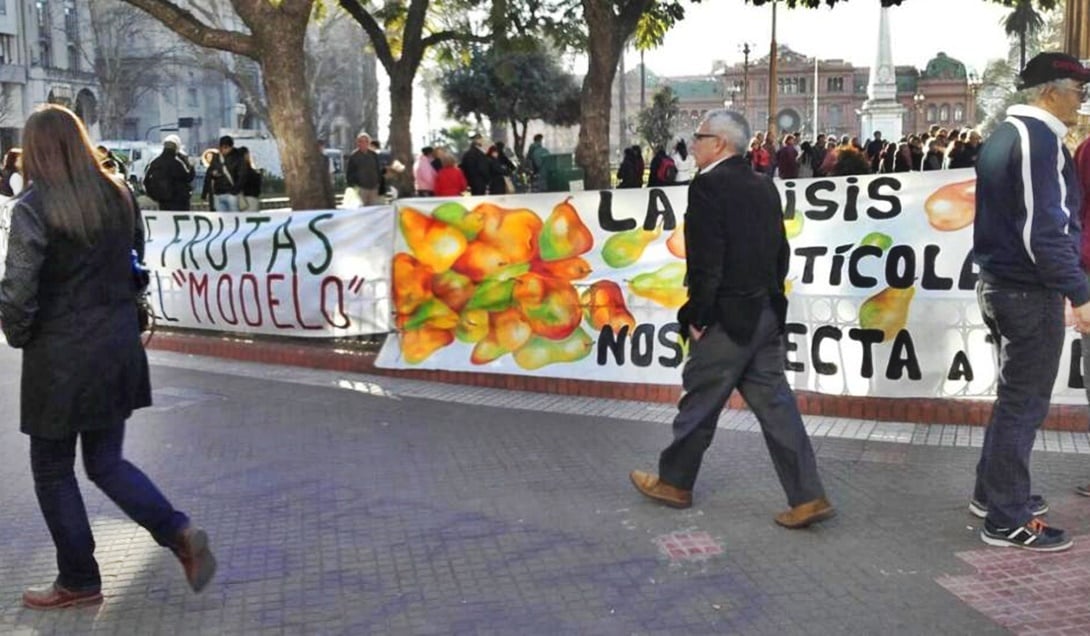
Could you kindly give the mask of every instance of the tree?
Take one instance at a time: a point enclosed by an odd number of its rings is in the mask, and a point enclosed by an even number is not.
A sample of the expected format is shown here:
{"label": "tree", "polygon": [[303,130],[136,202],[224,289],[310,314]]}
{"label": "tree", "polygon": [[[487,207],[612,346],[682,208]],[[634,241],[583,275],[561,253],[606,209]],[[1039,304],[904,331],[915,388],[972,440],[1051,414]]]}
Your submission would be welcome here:
{"label": "tree", "polygon": [[[102,137],[110,139],[119,138],[124,119],[132,112],[143,98],[171,83],[175,78],[170,71],[170,61],[180,53],[178,43],[145,37],[147,33],[155,31],[158,25],[148,14],[118,0],[91,0],[89,7],[93,41],[80,40],[77,54],[94,70],[99,86],[99,118]],[[141,42],[140,48],[134,48],[134,42]]]}
{"label": "tree", "polygon": [[1012,11],[1003,21],[1004,30],[1008,36],[1018,36],[1020,53],[1020,69],[1025,67],[1026,61],[1026,38],[1036,33],[1044,24],[1043,18],[1034,8],[1031,0],[1019,0]]}
{"label": "tree", "polygon": [[[391,154],[405,165],[412,165],[412,136],[410,128],[413,99],[413,82],[426,53],[430,48],[449,42],[486,42],[489,38],[485,36],[474,36],[466,18],[470,2],[458,4],[459,0],[446,0],[445,4],[432,7],[432,0],[409,0],[407,5],[403,2],[386,2],[374,8],[365,8],[365,4],[359,0],[339,0],[340,6],[351,15],[366,33],[377,58],[390,79],[390,142]],[[429,8],[433,14],[443,8],[456,25],[447,29],[433,30],[429,24]],[[412,177],[405,171],[403,178],[407,179]]]}
{"label": "tree", "polygon": [[299,88],[306,85],[306,65],[303,53],[307,27],[317,0],[227,0],[246,30],[213,27],[171,0],[124,0],[130,4],[144,10],[177,34],[199,46],[225,51],[253,59],[260,66],[262,83],[268,104],[269,123],[277,142],[289,199],[294,209],[330,208],[333,204],[332,192],[327,187],[326,164],[319,152],[312,118],[310,96]]}
{"label": "tree", "polygon": [[669,86],[664,86],[653,94],[651,105],[639,113],[637,130],[640,134],[652,148],[664,148],[668,150],[674,137],[674,130],[679,116],[678,99]]}
{"label": "tree", "polygon": [[659,43],[669,26],[683,18],[685,10],[676,2],[662,2],[658,0],[582,0],[583,18],[587,28],[586,48],[588,55],[588,71],[582,86],[580,132],[575,154],[576,161],[584,170],[584,182],[588,189],[610,188],[609,157],[609,134],[612,87],[620,57],[627,41],[634,36],[638,47],[649,47]]}
{"label": "tree", "polygon": [[486,117],[494,122],[504,121],[510,125],[514,136],[514,150],[519,160],[523,160],[528,123],[532,120],[541,120],[550,125],[572,125],[578,121],[580,92],[575,79],[561,68],[553,54],[538,46],[495,48],[485,52],[475,49],[468,64],[450,70],[441,81],[442,94],[451,116],[462,118],[471,116]]}
{"label": "tree", "polygon": [[1006,111],[1009,106],[1025,102],[1025,96],[1017,89],[1019,69],[1011,61],[1016,53],[1024,46],[1026,55],[1033,55],[1042,50],[1057,50],[1064,36],[1063,11],[1056,10],[1045,13],[1042,27],[1030,35],[1025,42],[1019,42],[1013,46],[1009,60],[995,60],[989,63],[983,74],[978,101],[985,114],[980,127],[981,132],[986,135],[1006,118]]}

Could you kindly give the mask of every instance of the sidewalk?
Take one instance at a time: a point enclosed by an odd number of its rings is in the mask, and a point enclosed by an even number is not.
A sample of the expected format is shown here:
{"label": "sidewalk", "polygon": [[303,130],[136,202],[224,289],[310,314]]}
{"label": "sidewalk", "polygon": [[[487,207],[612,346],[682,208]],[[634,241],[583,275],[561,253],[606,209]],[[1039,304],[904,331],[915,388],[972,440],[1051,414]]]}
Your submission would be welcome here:
{"label": "sidewalk", "polygon": [[[1078,536],[1075,551],[1049,556],[985,547],[977,538],[980,522],[966,513],[979,429],[808,417],[822,473],[840,516],[808,531],[788,531],[771,523],[785,503],[749,411],[727,411],[696,488],[694,508],[677,512],[643,500],[626,481],[631,468],[650,468],[669,435],[670,405],[460,387],[405,379],[244,363],[152,352],[156,406],[132,418],[127,455],[156,479],[168,497],[208,529],[220,562],[220,573],[204,595],[191,595],[172,556],[157,546],[84,479],[84,493],[96,533],[107,602],[96,609],[37,614],[18,606],[23,587],[48,581],[54,572],[52,548],[35,502],[27,464],[27,443],[12,420],[0,433],[0,582],[0,632],[21,634],[150,633],[421,634],[890,634],[1088,633],[1090,620],[1090,501],[1072,493],[1073,484],[1090,478],[1090,442],[1085,434],[1045,432],[1034,456],[1035,489],[1051,500],[1051,521]],[[0,351],[0,408],[17,413],[17,353]]]}

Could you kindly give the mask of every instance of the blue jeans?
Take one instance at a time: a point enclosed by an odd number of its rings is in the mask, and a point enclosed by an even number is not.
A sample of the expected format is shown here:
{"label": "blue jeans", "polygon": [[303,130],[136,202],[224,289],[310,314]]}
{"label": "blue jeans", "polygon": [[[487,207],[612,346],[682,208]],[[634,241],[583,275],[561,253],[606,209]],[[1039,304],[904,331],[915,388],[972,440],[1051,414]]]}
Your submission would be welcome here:
{"label": "blue jeans", "polygon": [[150,532],[157,543],[165,547],[174,547],[179,532],[189,524],[186,515],[175,510],[146,475],[121,456],[125,428],[123,424],[109,429],[83,432],[61,440],[31,437],[31,465],[37,498],[57,551],[58,576],[57,583],[70,591],[97,591],[102,587],[98,565],[93,555],[95,545],[83,500],[73,471],[77,438],[81,440],[85,468],[89,478],[132,519]]}
{"label": "blue jeans", "polygon": [[227,212],[236,211],[240,211],[239,202],[239,196],[232,194],[215,194],[213,199],[214,203],[214,211]]}
{"label": "blue jeans", "polygon": [[974,498],[988,503],[988,521],[999,527],[1016,527],[1026,524],[1032,517],[1028,504],[1030,493],[1030,455],[1037,431],[1047,415],[1064,341],[1064,302],[1061,294],[1047,289],[1027,290],[1005,288],[979,281],[977,291],[981,313],[995,341],[998,360],[997,396],[985,436],[981,457],[978,464]]}

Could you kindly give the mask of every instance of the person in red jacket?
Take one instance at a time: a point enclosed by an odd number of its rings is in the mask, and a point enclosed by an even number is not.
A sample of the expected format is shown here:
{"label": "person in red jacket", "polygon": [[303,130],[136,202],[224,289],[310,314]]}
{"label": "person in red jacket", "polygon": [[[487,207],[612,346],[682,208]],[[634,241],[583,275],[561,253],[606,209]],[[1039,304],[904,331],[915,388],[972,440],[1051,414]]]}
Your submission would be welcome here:
{"label": "person in red jacket", "polygon": [[464,174],[457,164],[455,157],[446,149],[436,150],[443,166],[436,176],[434,195],[440,197],[460,196],[468,187],[468,183]]}

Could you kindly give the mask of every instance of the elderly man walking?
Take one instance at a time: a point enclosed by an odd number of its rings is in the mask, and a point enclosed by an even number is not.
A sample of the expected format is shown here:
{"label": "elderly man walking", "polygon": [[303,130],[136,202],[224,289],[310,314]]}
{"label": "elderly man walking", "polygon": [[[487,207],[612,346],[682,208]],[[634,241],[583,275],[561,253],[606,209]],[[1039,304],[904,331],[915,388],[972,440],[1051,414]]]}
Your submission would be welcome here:
{"label": "elderly man walking", "polygon": [[788,269],[789,249],[784,230],[781,199],[774,182],[754,172],[743,156],[749,137],[748,126],[738,114],[724,110],[709,111],[694,135],[690,149],[699,172],[689,186],[685,228],[689,297],[678,316],[683,336],[692,340],[682,377],[684,392],[673,426],[674,440],[659,456],[659,476],[634,470],[629,477],[637,489],[647,497],[676,508],[688,508],[703,455],[713,439],[720,411],[736,387],[757,417],[790,508],[774,518],[783,527],[802,528],[836,514],[824,493],[811,444],[784,372],[784,327],[787,303],[783,282]]}
{"label": "elderly man walking", "polygon": [[978,156],[973,255],[981,270],[977,290],[980,310],[994,340],[998,358],[997,396],[984,440],[970,512],[985,518],[980,537],[986,544],[1044,552],[1067,550],[1073,544],[1064,531],[1050,526],[1039,518],[1049,509],[1045,500],[1031,494],[1030,453],[1038,430],[1048,411],[1064,340],[1064,298],[1071,300],[1079,332],[1090,330],[1090,285],[1080,266],[1080,196],[1072,158],[1062,141],[1076,117],[1090,73],[1075,57],[1057,53],[1042,53],[1030,60],[1020,74],[1019,89],[1025,92],[1028,104],[1009,107],[1006,118],[983,145]]}
{"label": "elderly man walking", "polygon": [[349,157],[346,167],[346,185],[351,188],[355,188],[363,206],[377,205],[381,202],[379,194],[381,175],[378,155],[371,149],[371,137],[365,133],[360,133],[357,137],[357,148]]}

